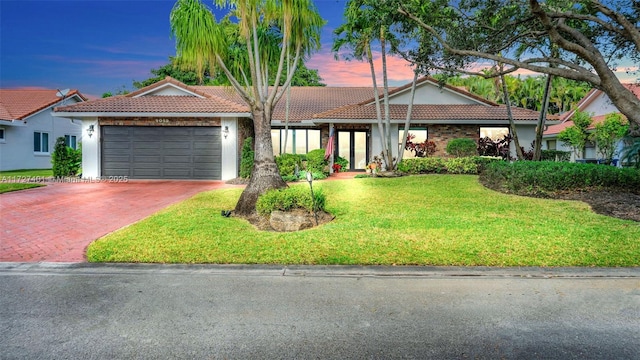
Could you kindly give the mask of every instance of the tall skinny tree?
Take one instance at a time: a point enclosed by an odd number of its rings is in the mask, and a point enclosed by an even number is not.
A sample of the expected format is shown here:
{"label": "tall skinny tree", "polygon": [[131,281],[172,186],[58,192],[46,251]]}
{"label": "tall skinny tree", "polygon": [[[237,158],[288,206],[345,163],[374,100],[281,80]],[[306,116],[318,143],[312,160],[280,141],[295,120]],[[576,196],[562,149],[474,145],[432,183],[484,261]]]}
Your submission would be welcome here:
{"label": "tall skinny tree", "polygon": [[[220,68],[226,75],[235,90],[248,106],[252,115],[255,137],[254,169],[249,183],[241,195],[234,212],[241,216],[248,216],[254,213],[258,197],[268,189],[283,188],[287,186],[280,176],[275,162],[271,137],[271,121],[274,108],[290,85],[297,66],[303,56],[319,48],[320,32],[324,22],[311,0],[215,0],[215,4],[222,9],[227,7],[238,22],[240,38],[246,43],[246,60],[230,56],[233,50],[221,24],[216,19],[212,11],[199,0],[178,0],[171,13],[170,19],[172,33],[176,40],[177,56],[183,64],[202,70],[207,64],[210,69]],[[266,34],[281,36],[280,47],[275,54],[265,43]],[[236,63],[247,60],[249,73],[234,74],[230,69],[243,68]],[[286,57],[293,53],[292,71],[283,77]],[[275,77],[270,77],[269,70],[276,68]],[[285,82],[280,86],[282,77]]]}

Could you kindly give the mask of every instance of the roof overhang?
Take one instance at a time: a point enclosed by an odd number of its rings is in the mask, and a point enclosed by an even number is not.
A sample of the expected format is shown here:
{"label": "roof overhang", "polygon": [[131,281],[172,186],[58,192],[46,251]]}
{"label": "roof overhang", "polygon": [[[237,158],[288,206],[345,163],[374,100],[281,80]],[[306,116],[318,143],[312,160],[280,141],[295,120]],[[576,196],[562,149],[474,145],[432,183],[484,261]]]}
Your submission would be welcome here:
{"label": "roof overhang", "polygon": [[0,126],[6,126],[21,127],[26,126],[26,122],[23,120],[18,120],[14,119],[12,120],[0,120]]}
{"label": "roof overhang", "polygon": [[[427,119],[412,119],[410,124],[467,124],[490,125],[501,124],[508,125],[509,121],[505,119],[496,120],[488,119],[443,119],[439,120]],[[322,124],[326,123],[341,124],[377,124],[377,120],[371,119],[314,119],[312,124]],[[516,125],[537,125],[538,120],[515,120]],[[406,120],[391,120],[391,124],[404,124]]]}
{"label": "roof overhang", "polygon": [[152,118],[165,117],[181,117],[185,118],[194,117],[220,117],[224,118],[237,117],[250,117],[251,113],[182,113],[165,113],[143,112],[53,112],[53,116],[68,118],[85,118],[108,117],[148,117]]}

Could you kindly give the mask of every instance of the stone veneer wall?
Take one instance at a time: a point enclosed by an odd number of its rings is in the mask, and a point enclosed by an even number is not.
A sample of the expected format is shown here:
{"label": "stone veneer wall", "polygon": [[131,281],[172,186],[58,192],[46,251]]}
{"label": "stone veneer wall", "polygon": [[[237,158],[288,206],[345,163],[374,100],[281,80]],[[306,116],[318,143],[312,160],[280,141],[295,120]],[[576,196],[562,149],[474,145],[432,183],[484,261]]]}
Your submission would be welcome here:
{"label": "stone veneer wall", "polygon": [[428,140],[433,141],[436,145],[436,152],[433,156],[447,156],[446,147],[449,141],[458,138],[470,138],[477,142],[479,139],[479,125],[463,125],[435,124],[433,125],[429,125],[428,130]]}

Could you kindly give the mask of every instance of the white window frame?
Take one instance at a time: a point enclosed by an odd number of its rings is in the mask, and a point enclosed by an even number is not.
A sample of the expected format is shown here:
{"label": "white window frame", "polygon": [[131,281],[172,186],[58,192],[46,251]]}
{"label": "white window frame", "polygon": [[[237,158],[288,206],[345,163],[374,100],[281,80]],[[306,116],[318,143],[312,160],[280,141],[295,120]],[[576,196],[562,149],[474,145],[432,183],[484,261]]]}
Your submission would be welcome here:
{"label": "white window frame", "polygon": [[4,127],[0,127],[0,143],[5,143],[6,141],[6,131]]}
{"label": "white window frame", "polygon": [[[309,131],[318,131],[318,138],[320,146],[321,146],[321,133],[320,129],[310,128],[289,128],[288,130],[292,132],[288,139],[287,147],[291,147],[291,154],[298,154],[296,147],[296,138],[304,138],[306,151],[304,154],[316,149],[309,149]],[[285,128],[272,128],[272,136],[278,136],[278,146],[273,147],[275,157],[283,154],[282,144],[284,137]],[[277,131],[277,134],[274,133]],[[322,147],[317,148],[319,149]]]}
{"label": "white window frame", "polygon": [[70,147],[75,150],[77,150],[77,137],[76,135],[72,135],[66,134],[65,136],[64,134],[65,140],[65,142],[66,146]]}
{"label": "white window frame", "polygon": [[[34,154],[43,155],[48,155],[50,154],[49,133],[44,131],[34,131]],[[35,145],[35,138],[36,134],[39,134],[39,139],[40,145],[39,143],[40,150],[36,150]],[[43,134],[46,134],[46,142],[43,142]],[[42,145],[45,145],[47,151],[42,151],[42,150],[44,146]]]}

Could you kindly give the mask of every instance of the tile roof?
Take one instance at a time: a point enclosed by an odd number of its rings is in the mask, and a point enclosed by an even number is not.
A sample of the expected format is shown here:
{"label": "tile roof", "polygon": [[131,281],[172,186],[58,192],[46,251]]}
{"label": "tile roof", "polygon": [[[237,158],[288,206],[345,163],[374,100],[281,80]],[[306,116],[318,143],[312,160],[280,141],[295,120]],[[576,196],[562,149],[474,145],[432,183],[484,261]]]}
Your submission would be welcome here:
{"label": "tile roof", "polygon": [[132,113],[136,112],[143,113],[245,113],[248,111],[247,107],[219,98],[202,98],[186,96],[146,96],[140,97],[117,96],[61,107],[56,107],[55,112],[84,113]]}
{"label": "tile roof", "polygon": [[[168,77],[161,81],[126,95],[96,100],[54,109],[59,112],[118,113],[248,113],[249,109],[240,96],[230,86],[189,86]],[[365,120],[376,120],[376,112],[373,103],[375,98],[371,87],[292,87],[289,120],[293,123],[308,120],[320,122],[324,119]],[[464,90],[444,85],[451,90],[477,100],[480,104],[468,105],[413,105],[413,118],[417,120],[507,120],[506,108],[478,97]],[[155,90],[172,85],[201,96],[153,95]],[[537,120],[538,112],[513,107],[514,120]],[[284,122],[285,117],[286,93],[276,106],[272,120]],[[405,120],[407,105],[391,105],[392,116],[393,120]],[[390,95],[406,90],[410,85],[390,88]],[[420,83],[427,82],[438,83],[434,78],[425,77],[420,79]]]}
{"label": "tile roof", "polygon": [[[577,104],[576,108],[563,114],[561,118],[562,121],[567,121],[572,117],[576,110],[582,110],[585,108],[604,93],[603,91],[598,89],[592,88]],[[622,85],[631,91],[634,95],[640,99],[640,84],[627,83]]]}
{"label": "tile roof", "polygon": [[[144,112],[151,113],[245,113],[249,111],[246,105],[237,103],[212,94],[205,93],[194,87],[186,85],[170,77],[166,77],[165,79],[125,95],[105,98],[73,105],[55,108],[56,112],[99,113],[103,112],[116,113]],[[168,84],[173,85],[203,97],[180,95],[148,95],[140,96]]]}
{"label": "tile roof", "polygon": [[[544,133],[544,136],[547,136],[559,134],[564,129],[573,125],[573,121],[570,120],[575,113],[576,110],[582,110],[605,92],[594,88],[587,93],[578,103],[576,109],[563,114],[561,117],[562,123],[550,126],[548,128]],[[640,84],[634,84],[628,83],[622,85],[624,86],[640,99]],[[587,129],[594,129],[596,124],[603,121],[606,115],[601,115],[599,116],[592,117],[593,121],[592,125]]]}
{"label": "tile roof", "polygon": [[[54,89],[0,89],[0,120],[23,120],[29,116],[57,103],[61,101],[61,98],[57,96],[58,90]],[[77,94],[81,99],[86,100],[86,98],[76,90],[72,90],[66,95],[66,99]]]}
{"label": "tile roof", "polygon": [[[558,124],[549,126],[548,128],[544,133],[545,136],[553,135],[557,135],[563,130],[575,124],[572,122],[574,121],[568,120]],[[595,125],[599,123],[603,122],[608,114],[604,114],[606,115],[601,115],[592,117],[592,124],[586,129],[591,130],[595,129]]]}
{"label": "tile roof", "polygon": [[[312,119],[314,114],[327,111],[341,106],[358,103],[368,99],[373,99],[373,89],[365,87],[292,87],[289,114],[289,120],[292,122],[298,122]],[[240,104],[245,104],[240,97],[231,87],[217,86],[195,86],[194,88],[208,94],[215,95]],[[276,121],[285,121],[286,97],[285,93],[276,106],[272,119]]]}
{"label": "tile roof", "polygon": [[[420,86],[423,82],[428,82],[436,86],[448,89],[454,92],[473,99],[479,102],[484,103],[490,105],[497,105],[497,103],[488,100],[482,97],[477,95],[470,92],[464,87],[458,87],[446,84],[441,84],[438,80],[430,76],[426,76],[421,78],[416,81],[416,87]],[[389,88],[389,96],[399,93],[403,91],[408,90],[412,87],[412,83],[410,81],[409,83],[399,87],[395,88]],[[365,105],[371,103],[375,101],[374,97],[369,99],[358,104]],[[383,99],[383,94],[380,94],[378,98]]]}
{"label": "tile roof", "polygon": [[[418,104],[413,106],[412,113],[412,120],[419,120],[431,121],[446,120],[508,120],[507,111],[506,106],[488,106],[480,104],[456,105],[430,105]],[[376,119],[376,110],[374,105],[350,105],[315,115],[314,118],[319,119],[344,120],[355,120]],[[512,113],[515,120],[538,120],[539,112],[526,109],[512,107]],[[392,120],[405,120],[408,107],[408,105],[392,104],[390,107]],[[550,121],[558,117],[549,117]]]}

